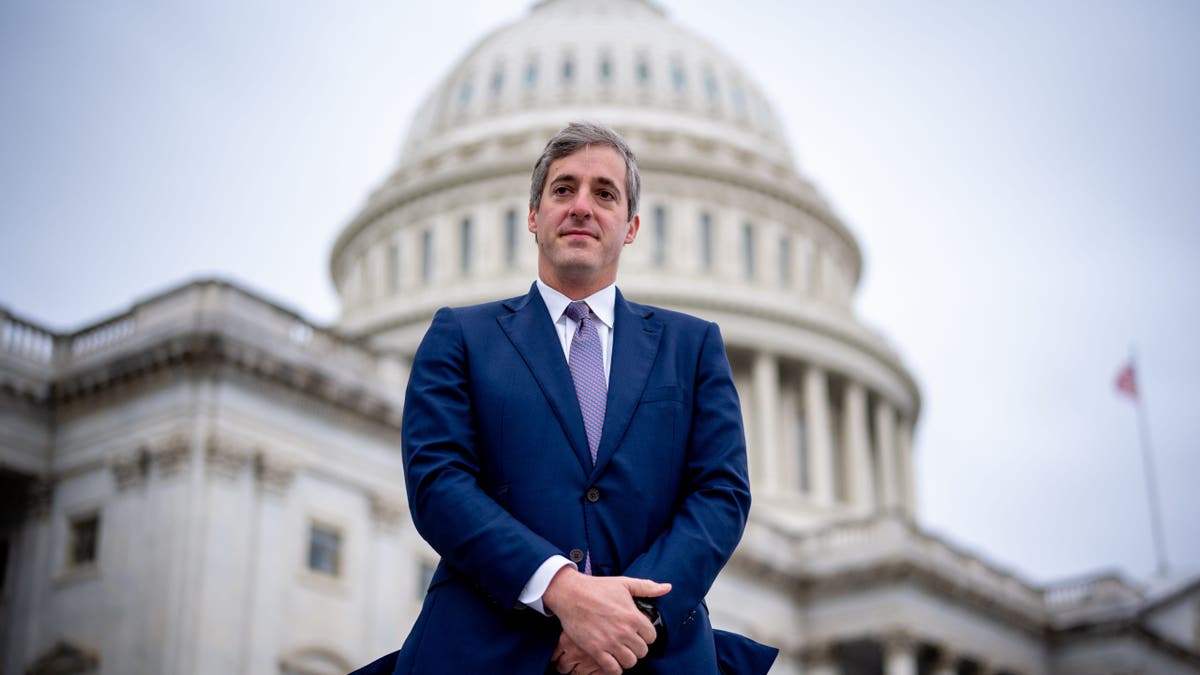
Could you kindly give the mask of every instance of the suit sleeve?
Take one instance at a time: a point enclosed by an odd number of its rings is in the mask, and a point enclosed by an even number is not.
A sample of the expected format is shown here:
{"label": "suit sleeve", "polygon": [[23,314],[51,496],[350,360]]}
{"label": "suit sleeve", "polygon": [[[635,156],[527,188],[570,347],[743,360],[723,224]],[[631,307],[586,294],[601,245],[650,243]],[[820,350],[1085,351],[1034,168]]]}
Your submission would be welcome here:
{"label": "suit sleeve", "polygon": [[439,309],[414,358],[403,410],[402,441],[408,499],[415,527],[448,564],[505,609],[516,607],[521,589],[541,563],[561,551],[511,516],[479,484],[480,462],[471,395],[471,377],[462,326],[452,309]]}
{"label": "suit sleeve", "polygon": [[628,576],[672,583],[672,592],[655,600],[668,634],[688,620],[737,546],[745,526],[751,502],[747,465],[745,437],[738,398],[722,339],[716,324],[709,324],[698,359],[694,392],[694,404],[680,505],[667,528],[644,553],[635,559],[623,573]]}

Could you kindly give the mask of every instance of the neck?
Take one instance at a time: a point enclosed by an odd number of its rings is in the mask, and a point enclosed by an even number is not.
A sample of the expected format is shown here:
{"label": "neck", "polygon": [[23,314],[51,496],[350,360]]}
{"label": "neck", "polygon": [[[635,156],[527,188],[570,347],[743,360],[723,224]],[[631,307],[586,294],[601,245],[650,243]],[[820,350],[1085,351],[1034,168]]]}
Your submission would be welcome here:
{"label": "neck", "polygon": [[568,275],[554,274],[552,270],[539,270],[539,277],[544,283],[573,301],[582,300],[615,283],[615,276],[598,277],[591,275],[581,278],[572,278]]}

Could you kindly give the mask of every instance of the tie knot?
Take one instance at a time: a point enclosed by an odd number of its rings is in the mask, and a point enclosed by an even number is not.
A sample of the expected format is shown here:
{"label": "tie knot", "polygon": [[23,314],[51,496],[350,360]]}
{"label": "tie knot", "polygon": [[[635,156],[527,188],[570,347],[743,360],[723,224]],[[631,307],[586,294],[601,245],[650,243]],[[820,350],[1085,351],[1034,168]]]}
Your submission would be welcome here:
{"label": "tie knot", "polygon": [[577,322],[582,322],[583,318],[587,317],[591,310],[585,301],[576,301],[570,303],[567,307],[564,313],[573,320]]}

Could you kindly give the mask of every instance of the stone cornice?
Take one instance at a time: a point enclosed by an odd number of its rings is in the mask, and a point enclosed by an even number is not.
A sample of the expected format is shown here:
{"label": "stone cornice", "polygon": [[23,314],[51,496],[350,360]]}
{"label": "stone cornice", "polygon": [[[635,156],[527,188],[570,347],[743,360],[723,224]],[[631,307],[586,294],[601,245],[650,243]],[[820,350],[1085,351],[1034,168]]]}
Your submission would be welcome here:
{"label": "stone cornice", "polygon": [[303,364],[284,358],[277,352],[244,342],[223,332],[185,330],[165,337],[136,351],[116,354],[110,359],[86,368],[79,368],[55,379],[50,388],[53,406],[65,406],[85,402],[110,390],[161,374],[216,370],[228,366],[253,377],[275,383],[344,410],[353,412],[376,423],[399,429],[399,410],[389,402],[372,393],[361,383],[351,378],[343,378],[322,370],[317,365]]}

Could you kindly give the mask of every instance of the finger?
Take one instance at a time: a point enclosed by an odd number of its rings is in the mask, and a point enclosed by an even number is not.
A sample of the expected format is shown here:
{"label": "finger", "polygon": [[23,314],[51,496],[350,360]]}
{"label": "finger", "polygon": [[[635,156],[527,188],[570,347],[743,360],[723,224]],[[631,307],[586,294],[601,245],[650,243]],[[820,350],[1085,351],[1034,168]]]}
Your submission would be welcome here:
{"label": "finger", "polygon": [[646,619],[638,624],[637,629],[638,635],[645,644],[652,644],[655,640],[657,636],[657,632],[653,625]]}
{"label": "finger", "polygon": [[630,649],[626,648],[624,649],[618,649],[616,654],[614,655],[622,669],[628,669],[636,665],[638,658]]}
{"label": "finger", "polygon": [[603,653],[596,660],[596,664],[601,672],[607,675],[620,675],[622,671],[620,664],[611,654]]}
{"label": "finger", "polygon": [[646,642],[640,641],[635,641],[635,645],[631,648],[633,652],[638,659],[644,658],[649,653],[649,643]]}
{"label": "finger", "polygon": [[659,583],[648,579],[626,578],[625,583],[627,588],[633,597],[660,597],[668,593],[671,589],[671,584],[667,583]]}

